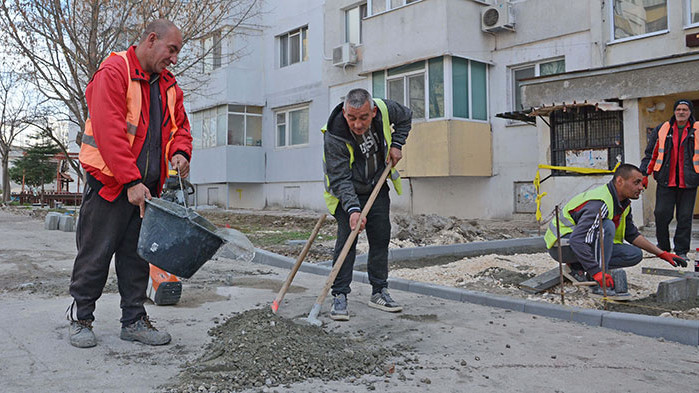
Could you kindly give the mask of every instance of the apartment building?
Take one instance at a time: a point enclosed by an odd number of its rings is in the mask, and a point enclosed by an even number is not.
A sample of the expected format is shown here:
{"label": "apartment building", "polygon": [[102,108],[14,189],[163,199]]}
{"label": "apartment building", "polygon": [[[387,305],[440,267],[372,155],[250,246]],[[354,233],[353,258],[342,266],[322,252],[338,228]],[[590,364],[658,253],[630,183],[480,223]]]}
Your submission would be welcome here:
{"label": "apartment building", "polygon": [[[637,0],[523,0],[506,2],[467,0],[288,0],[268,3],[259,21],[222,43],[221,51],[244,49],[246,55],[231,64],[207,70],[211,76],[209,96],[188,98],[195,142],[192,180],[197,186],[197,203],[234,208],[294,207],[324,210],[321,160],[322,146],[321,128],[331,110],[351,88],[364,87],[378,97],[396,100],[414,109],[413,127],[398,168],[402,175],[404,195],[392,198],[395,210],[475,218],[508,218],[536,211],[536,192],[532,184],[539,164],[613,168],[618,160],[639,164],[648,128],[671,116],[673,100],[680,95],[695,99],[696,83],[688,75],[695,59],[691,38],[698,30],[698,0]],[[543,216],[574,194],[607,180],[608,176],[576,176],[566,172],[541,170]],[[594,128],[599,135],[577,135],[572,125]],[[652,191],[644,196],[646,219],[652,202]],[[538,117],[526,116],[522,109],[538,108]]]}

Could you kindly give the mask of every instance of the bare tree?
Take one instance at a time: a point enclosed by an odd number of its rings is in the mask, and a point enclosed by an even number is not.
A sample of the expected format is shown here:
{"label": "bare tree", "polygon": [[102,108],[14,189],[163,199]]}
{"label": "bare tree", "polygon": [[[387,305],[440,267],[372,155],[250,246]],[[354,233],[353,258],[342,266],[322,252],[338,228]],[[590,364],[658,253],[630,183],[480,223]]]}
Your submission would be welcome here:
{"label": "bare tree", "polygon": [[10,194],[9,159],[11,151],[13,147],[13,143],[19,134],[28,128],[28,112],[31,100],[26,89],[26,81],[20,73],[14,71],[7,63],[3,62],[0,66],[0,160],[2,168],[2,203],[9,202]]}
{"label": "bare tree", "polygon": [[[68,119],[80,129],[76,143],[81,144],[82,132],[88,113],[84,92],[89,80],[110,52],[124,49],[137,42],[146,25],[154,19],[165,18],[174,22],[182,31],[184,47],[173,72],[189,81],[186,87],[191,91],[203,85],[206,79],[197,66],[213,51],[216,45],[202,51],[200,43],[205,39],[214,35],[219,42],[235,32],[241,24],[249,23],[260,11],[260,0],[1,0],[0,5],[0,32],[5,38],[4,47],[10,49],[9,55],[22,59],[27,72],[32,76],[32,82],[42,95],[64,111],[63,118]],[[66,148],[57,138],[51,137],[52,129],[48,126],[43,128],[46,136],[59,143],[64,152]],[[230,62],[236,60],[237,52],[231,52],[223,56],[222,62]],[[71,164],[81,173],[76,163]]]}

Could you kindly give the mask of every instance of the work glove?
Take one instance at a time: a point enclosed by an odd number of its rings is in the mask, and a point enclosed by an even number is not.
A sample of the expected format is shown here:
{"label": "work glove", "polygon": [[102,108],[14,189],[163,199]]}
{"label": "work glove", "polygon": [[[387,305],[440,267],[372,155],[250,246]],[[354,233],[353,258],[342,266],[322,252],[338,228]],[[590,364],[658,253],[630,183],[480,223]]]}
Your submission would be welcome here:
{"label": "work glove", "polygon": [[684,259],[675,254],[665,251],[658,255],[658,257],[666,261],[672,265],[673,267],[677,267],[678,265],[682,267],[687,267],[688,265],[687,260]]}
{"label": "work glove", "polygon": [[597,281],[601,288],[603,285],[603,279],[605,283],[607,288],[612,289],[614,288],[614,283],[613,279],[610,274],[603,273],[601,270],[600,272],[596,273],[593,277],[594,280]]}
{"label": "work glove", "polygon": [[647,189],[648,185],[648,176],[644,176],[642,179],[642,184],[644,189]]}

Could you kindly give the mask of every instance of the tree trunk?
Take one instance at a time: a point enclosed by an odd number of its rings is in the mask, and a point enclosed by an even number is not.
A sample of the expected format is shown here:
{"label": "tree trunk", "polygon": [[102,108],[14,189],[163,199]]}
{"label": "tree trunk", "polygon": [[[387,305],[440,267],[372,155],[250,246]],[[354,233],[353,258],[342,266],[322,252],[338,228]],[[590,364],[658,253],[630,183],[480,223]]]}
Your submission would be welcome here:
{"label": "tree trunk", "polygon": [[3,203],[7,203],[10,199],[11,189],[10,189],[9,166],[9,153],[2,157],[2,199]]}

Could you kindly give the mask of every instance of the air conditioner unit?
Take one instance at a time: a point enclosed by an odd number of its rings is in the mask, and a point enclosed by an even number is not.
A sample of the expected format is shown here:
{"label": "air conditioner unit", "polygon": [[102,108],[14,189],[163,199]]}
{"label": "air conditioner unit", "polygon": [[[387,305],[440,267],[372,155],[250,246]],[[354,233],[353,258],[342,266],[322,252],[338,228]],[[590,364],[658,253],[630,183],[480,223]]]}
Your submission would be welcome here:
{"label": "air conditioner unit", "polygon": [[356,64],[357,58],[355,49],[355,45],[351,43],[345,43],[341,45],[334,48],[333,51],[332,61],[334,66],[343,66],[352,65]]}
{"label": "air conditioner unit", "polygon": [[487,32],[510,31],[514,31],[515,21],[511,3],[507,2],[499,2],[494,5],[486,7],[481,14],[481,27],[483,31]]}

